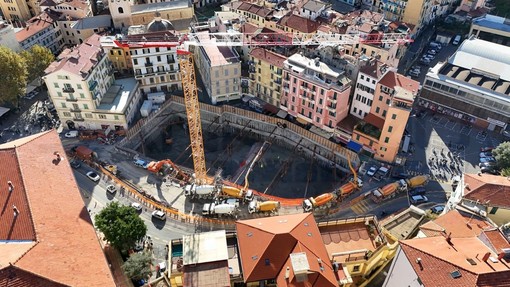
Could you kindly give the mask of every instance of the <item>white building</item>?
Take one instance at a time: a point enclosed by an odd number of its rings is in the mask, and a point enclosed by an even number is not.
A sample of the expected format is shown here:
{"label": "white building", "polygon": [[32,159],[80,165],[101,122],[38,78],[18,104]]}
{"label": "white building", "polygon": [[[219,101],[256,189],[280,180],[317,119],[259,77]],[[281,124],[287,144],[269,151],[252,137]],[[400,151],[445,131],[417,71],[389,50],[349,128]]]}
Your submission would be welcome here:
{"label": "white building", "polygon": [[94,35],[82,44],[72,49],[65,49],[45,71],[44,79],[48,89],[48,93],[53,102],[61,120],[71,129],[75,128],[88,129],[105,129],[109,127],[116,130],[127,129],[132,122],[136,112],[140,105],[141,94],[138,90],[138,84],[135,79],[131,78],[119,80],[114,79],[112,66],[106,55],[100,47],[100,39],[99,35]]}
{"label": "white building", "polygon": [[353,99],[351,104],[350,113],[358,118],[363,119],[366,115],[370,113],[376,87],[377,84],[384,75],[390,70],[388,65],[380,62],[375,59],[371,59],[366,65],[360,68],[357,79]]}
{"label": "white building", "polygon": [[27,26],[16,33],[16,39],[23,50],[31,49],[32,46],[37,45],[43,46],[51,50],[55,54],[59,53],[62,49],[64,44],[63,36],[57,19],[58,15],[50,12],[44,12],[37,16],[32,18],[27,22]]}
{"label": "white building", "polygon": [[228,47],[223,47],[212,45],[199,46],[194,54],[196,63],[204,85],[212,103],[215,104],[226,101],[240,99],[241,95],[240,79],[241,75],[241,64],[236,51]]}
{"label": "white building", "polygon": [[307,18],[311,20],[314,20],[322,14],[326,9],[326,3],[321,2],[313,0],[309,0],[304,4],[299,12],[300,16]]}
{"label": "white building", "polygon": [[9,48],[14,51],[17,52],[21,51],[21,47],[19,43],[16,38],[14,29],[12,25],[5,23],[7,22],[0,21],[0,46],[4,46]]}

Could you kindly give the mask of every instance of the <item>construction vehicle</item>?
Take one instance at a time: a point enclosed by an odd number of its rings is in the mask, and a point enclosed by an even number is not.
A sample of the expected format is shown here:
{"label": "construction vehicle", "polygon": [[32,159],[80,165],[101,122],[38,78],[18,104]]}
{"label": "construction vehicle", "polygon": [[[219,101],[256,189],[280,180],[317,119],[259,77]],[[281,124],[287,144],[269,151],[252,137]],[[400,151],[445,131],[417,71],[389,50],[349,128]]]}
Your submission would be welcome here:
{"label": "construction vehicle", "polygon": [[119,171],[117,167],[117,165],[113,165],[109,164],[110,165],[105,165],[104,168],[108,171],[114,175],[118,175]]}
{"label": "construction vehicle", "polygon": [[276,201],[267,201],[263,202],[253,201],[249,203],[248,208],[248,212],[251,214],[258,212],[268,212],[273,213],[277,211],[280,207],[280,202]]}
{"label": "construction vehicle", "polygon": [[147,166],[147,170],[158,174],[162,176],[168,175],[174,173],[175,171],[177,179],[182,180],[189,183],[190,177],[189,175],[185,173],[179,168],[170,160],[169,159],[165,159],[165,160],[158,161],[154,161],[150,162]]}
{"label": "construction vehicle", "polygon": [[334,193],[325,193],[316,197],[311,197],[303,201],[303,208],[305,212],[309,212],[318,208],[326,208],[330,206],[331,202],[337,198],[337,195]]}
{"label": "construction vehicle", "polygon": [[92,160],[93,158],[97,158],[97,154],[87,147],[85,146],[76,146],[71,149],[75,156],[83,160]]}
{"label": "construction vehicle", "polygon": [[363,181],[358,177],[356,169],[353,168],[351,161],[349,158],[348,163],[349,167],[353,175],[353,176],[349,181],[349,182],[343,185],[339,188],[338,193],[341,198],[345,197],[352,193],[354,190],[358,190],[362,188],[363,184]]}
{"label": "construction vehicle", "polygon": [[402,179],[386,185],[383,187],[372,191],[372,195],[374,196],[374,201],[379,202],[385,199],[393,197],[400,191],[406,191],[410,189],[425,185],[428,182],[429,178],[427,175],[422,175],[420,176],[416,176],[410,179]]}
{"label": "construction vehicle", "polygon": [[185,186],[184,191],[185,196],[187,197],[196,198],[194,197],[203,198],[214,198],[216,194],[216,187],[212,185],[202,185],[190,184]]}
{"label": "construction vehicle", "polygon": [[202,215],[207,216],[222,215],[231,216],[235,215],[237,211],[237,207],[234,204],[224,203],[219,204],[215,203],[205,203],[202,210]]}
{"label": "construction vehicle", "polygon": [[254,195],[253,190],[245,188],[239,188],[231,186],[223,185],[221,188],[222,194],[228,197],[231,197],[245,200],[246,201],[251,201],[254,199]]}

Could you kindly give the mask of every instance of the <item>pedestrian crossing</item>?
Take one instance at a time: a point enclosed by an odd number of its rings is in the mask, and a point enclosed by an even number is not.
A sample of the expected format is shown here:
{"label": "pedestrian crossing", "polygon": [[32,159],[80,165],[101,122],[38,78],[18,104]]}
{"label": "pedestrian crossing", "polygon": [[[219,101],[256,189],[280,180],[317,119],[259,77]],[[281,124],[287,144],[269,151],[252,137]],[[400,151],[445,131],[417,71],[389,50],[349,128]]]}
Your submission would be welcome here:
{"label": "pedestrian crossing", "polygon": [[350,206],[351,210],[355,213],[359,215],[367,213],[370,210],[374,208],[368,199],[364,199],[364,200],[358,202]]}

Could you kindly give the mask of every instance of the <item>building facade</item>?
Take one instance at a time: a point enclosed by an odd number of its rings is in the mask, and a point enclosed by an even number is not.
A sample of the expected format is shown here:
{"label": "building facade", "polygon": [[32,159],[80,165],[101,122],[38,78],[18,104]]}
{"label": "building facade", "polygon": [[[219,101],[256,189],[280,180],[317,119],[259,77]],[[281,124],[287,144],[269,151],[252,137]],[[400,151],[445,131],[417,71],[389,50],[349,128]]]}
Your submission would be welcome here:
{"label": "building facade", "polygon": [[286,59],[287,58],[283,56],[262,48],[253,48],[250,53],[251,58],[249,73],[250,71],[250,80],[249,93],[275,106],[279,106],[281,97],[282,85],[283,64]]}
{"label": "building facade", "polygon": [[375,159],[387,162],[394,162],[398,153],[404,132],[412,107],[415,98],[419,91],[419,83],[395,72],[389,70],[381,80],[377,83],[371,108],[369,114],[365,116],[363,121],[356,125],[354,129],[352,138],[357,142],[362,144],[364,150],[373,155]]}
{"label": "building facade", "polygon": [[241,63],[238,55],[236,51],[228,47],[224,47],[206,44],[202,46],[197,47],[194,57],[199,72],[206,91],[212,103],[216,104],[220,102],[227,102],[231,100],[241,99]]}
{"label": "building facade", "polygon": [[362,119],[368,114],[370,113],[377,84],[380,80],[390,69],[386,64],[380,62],[375,59],[371,59],[365,66],[361,67],[359,71],[353,98],[350,109],[350,113],[356,117]]}
{"label": "building facade", "polygon": [[328,66],[317,59],[310,59],[305,57],[300,54],[294,54],[287,59],[284,63],[283,80],[283,91],[280,103],[280,108],[286,111],[297,120],[305,124],[311,124],[332,133],[335,126],[348,115],[348,105],[351,87],[351,82],[344,74],[344,72]]}
{"label": "building facade", "polygon": [[4,21],[0,21],[0,45],[3,46],[7,47],[16,52],[20,52],[22,48],[17,40],[15,31],[14,30],[13,26]]}
{"label": "building facade", "polygon": [[19,43],[22,49],[25,50],[29,49],[35,45],[39,45],[48,48],[55,54],[59,53],[62,49],[65,43],[63,38],[63,34],[61,30],[55,14],[50,12],[45,12],[40,14],[40,15],[29,20],[26,27],[16,33],[16,39]]}
{"label": "building facade", "polygon": [[12,0],[7,0],[3,1],[0,1],[0,9],[5,20],[12,21],[19,21],[23,22],[28,20],[39,13],[34,9],[30,9],[36,5],[34,5],[36,1]]}
{"label": "building facade", "polygon": [[44,80],[48,89],[48,93],[57,111],[62,122],[70,129],[104,129],[111,128],[115,130],[125,130],[131,124],[140,105],[141,94],[138,89],[138,83],[132,78],[117,80],[113,77],[113,68],[105,53],[100,49],[100,36],[94,35],[82,44],[72,49],[66,49],[58,56],[56,61],[45,70]]}
{"label": "building facade", "polygon": [[477,39],[473,37],[464,41],[455,53],[446,62],[438,64],[430,70],[425,79],[421,95],[418,104],[422,107],[441,113],[451,115],[464,121],[468,124],[473,124],[483,128],[503,133],[507,128],[510,121],[510,67],[510,49],[509,47]]}

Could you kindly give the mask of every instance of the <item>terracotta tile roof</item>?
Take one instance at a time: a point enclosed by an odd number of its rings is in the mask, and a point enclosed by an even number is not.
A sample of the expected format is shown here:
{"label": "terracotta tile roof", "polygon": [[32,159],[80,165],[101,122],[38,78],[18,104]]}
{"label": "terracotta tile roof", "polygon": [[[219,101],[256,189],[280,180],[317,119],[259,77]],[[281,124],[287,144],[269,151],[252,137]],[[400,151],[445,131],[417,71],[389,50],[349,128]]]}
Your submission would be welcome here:
{"label": "terracotta tile roof", "polygon": [[243,2],[237,9],[239,10],[248,12],[265,18],[272,14],[272,10],[269,9],[261,6],[245,2]]}
{"label": "terracotta tile roof", "polygon": [[45,71],[45,74],[49,74],[61,70],[77,75],[85,79],[91,71],[91,68],[97,64],[100,59],[104,56],[104,54],[100,45],[100,35],[94,34],[83,43],[72,49],[66,49],[58,56],[56,61],[51,64]]}
{"label": "terracotta tile roof", "polygon": [[16,262],[16,261],[33,247],[36,243],[35,241],[33,242],[23,242],[23,245],[19,242],[6,242],[0,243],[0,269],[5,267],[12,263]]}
{"label": "terracotta tile roof", "polygon": [[84,0],[70,0],[68,1],[63,1],[60,3],[56,5],[58,6],[62,6],[66,7],[77,8],[86,12],[88,12],[89,8],[89,4]]}
{"label": "terracotta tile roof", "polygon": [[[24,214],[30,213],[33,220],[37,242],[31,249],[19,248],[20,255],[18,260],[12,263],[19,268],[56,282],[71,286],[103,287],[110,286],[115,286],[110,270],[99,243],[89,215],[85,208],[72,171],[70,167],[58,135],[53,130],[5,144],[0,146],[0,152],[13,151],[12,146],[16,146],[14,150],[17,160],[17,164],[4,160],[0,161],[0,169],[5,170],[14,166],[19,166],[21,178],[21,182],[15,184],[15,192],[24,185],[27,201],[26,209],[21,209],[18,217],[22,220]],[[56,158],[54,151],[65,157],[59,164],[52,163]],[[2,228],[7,223],[2,220],[0,224]],[[5,172],[0,172],[0,176],[4,176]],[[3,189],[0,193],[6,193]],[[6,182],[3,177],[1,181]]]}
{"label": "terracotta tile roof", "polygon": [[42,0],[39,5],[40,6],[55,6],[58,4],[56,3],[52,0]]}
{"label": "terracotta tile roof", "polygon": [[495,252],[498,253],[502,252],[502,249],[505,249],[510,248],[510,244],[508,241],[499,229],[495,228],[491,230],[484,230],[480,236],[479,237],[482,241],[486,242],[491,249]]}
{"label": "terracotta tile roof", "polygon": [[242,31],[249,34],[251,33],[255,33],[259,28],[259,27],[253,24],[249,23],[245,23],[242,27]]}
{"label": "terracotta tile roof", "polygon": [[49,27],[56,21],[45,12],[44,12],[37,16],[27,21],[27,26],[15,34],[16,39],[18,42],[22,42]]}
{"label": "terracotta tile roof", "polygon": [[382,129],[384,125],[384,119],[381,118],[375,115],[375,114],[370,113],[364,117],[363,121],[364,121],[367,123],[371,124],[376,127],[380,129]]}
{"label": "terracotta tile roof", "polygon": [[[2,187],[0,189],[0,241],[36,241],[36,236],[32,216],[29,208],[29,204],[21,171],[15,148],[0,150],[0,181]],[[12,192],[9,191],[8,181],[11,181],[13,186]],[[18,212],[13,211],[15,207]]]}
{"label": "terracotta tile roof", "polygon": [[510,181],[505,177],[487,174],[464,174],[464,183],[469,186],[464,190],[464,197],[470,200],[484,202],[490,201],[490,206],[510,208]]}
{"label": "terracotta tile roof", "polygon": [[420,230],[428,236],[436,236],[449,235],[456,238],[463,237],[475,237],[481,234],[483,230],[495,227],[488,222],[479,217],[464,213],[457,210],[453,210],[433,220],[426,223],[420,226]]}
{"label": "terracotta tile roof", "polygon": [[[492,286],[497,287],[510,286],[510,270],[507,264],[503,264],[501,261],[493,262],[489,259],[486,263],[481,261],[485,253],[490,253],[492,258],[496,258],[497,254],[493,253],[486,245],[476,237],[466,238],[452,238],[450,245],[443,236],[420,238],[400,241],[400,246],[412,267],[422,282],[425,287],[431,286],[436,287]],[[450,273],[457,270],[462,274],[459,278],[453,278]],[[420,264],[416,263],[417,258],[421,259]],[[474,265],[469,262],[468,259],[474,260]]]}
{"label": "terracotta tile roof", "polygon": [[[249,282],[275,278],[278,286],[318,286],[325,287],[337,285],[333,269],[314,218],[311,213],[286,215],[238,221],[236,225],[238,242],[243,273],[244,281]],[[298,283],[294,274],[290,254],[305,252],[308,261],[310,273],[308,277],[308,283]],[[321,258],[324,270],[320,272],[320,268],[317,258]],[[290,274],[289,279],[285,279],[286,268],[290,267]]]}
{"label": "terracotta tile roof", "polygon": [[268,50],[258,47],[260,48],[255,48],[251,50],[250,55],[251,56],[255,58],[269,63],[274,66],[278,67],[283,68],[283,64],[286,59],[288,59],[286,57]]}
{"label": "terracotta tile roof", "polygon": [[278,22],[279,25],[286,26],[297,31],[305,33],[315,33],[321,24],[315,21],[302,17],[292,14],[291,15],[287,15],[281,18]]}
{"label": "terracotta tile roof", "polygon": [[194,265],[185,265],[183,271],[184,277],[183,282],[184,286],[189,287],[231,287],[228,265],[228,261],[224,260],[223,261],[203,263]]}
{"label": "terracotta tile roof", "polygon": [[52,281],[47,278],[42,277],[36,274],[21,269],[11,265],[5,268],[0,269],[0,286],[15,287],[69,287],[69,285],[62,284]]}
{"label": "terracotta tile roof", "polygon": [[413,92],[418,92],[420,84],[420,83],[416,81],[406,77],[393,71],[388,71],[384,76],[379,82],[379,84],[381,84],[387,87],[392,89],[396,86],[402,87],[404,89]]}
{"label": "terracotta tile roof", "polygon": [[372,78],[379,80],[389,68],[388,65],[373,58],[370,62],[360,68],[360,72]]}

